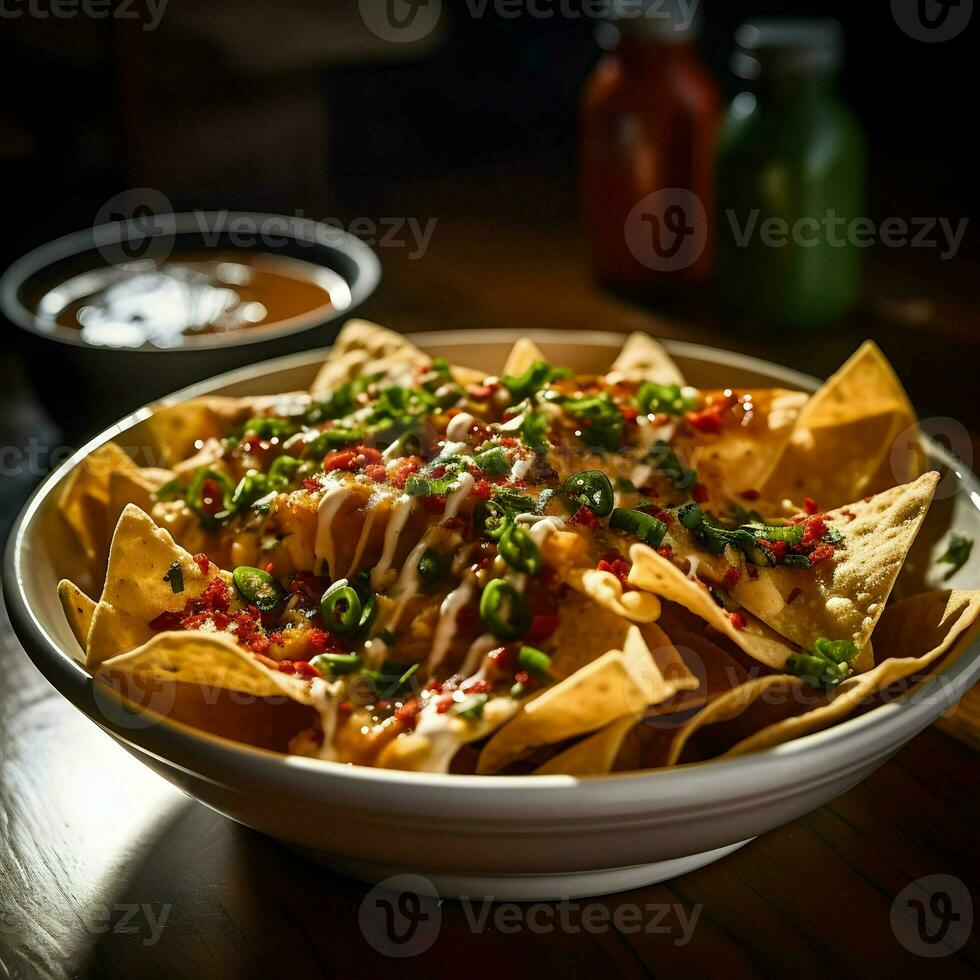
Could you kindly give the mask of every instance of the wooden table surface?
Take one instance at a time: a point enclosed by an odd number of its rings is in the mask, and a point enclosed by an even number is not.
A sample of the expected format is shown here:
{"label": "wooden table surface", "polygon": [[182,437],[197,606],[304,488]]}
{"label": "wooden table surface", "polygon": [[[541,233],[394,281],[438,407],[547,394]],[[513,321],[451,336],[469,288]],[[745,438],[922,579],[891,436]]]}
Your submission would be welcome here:
{"label": "wooden table surface", "polygon": [[[723,861],[666,884],[535,913],[504,909],[504,915],[447,901],[437,908],[438,930],[412,956],[395,960],[377,950],[361,926],[366,886],[323,870],[285,848],[192,802],[136,762],[52,690],[26,658],[3,616],[0,620],[0,977],[368,976],[395,969],[403,976],[703,976],[806,975],[975,976],[980,968],[980,937],[975,929],[955,952],[973,917],[957,887],[980,899],[976,750],[936,728],[925,731],[865,783],[805,818],[756,840]],[[503,326],[625,330],[638,328],[760,354],[822,375],[833,369],[866,335],[876,338],[893,358],[923,416],[963,420],[971,434],[965,451],[977,450],[980,427],[975,400],[976,343],[966,314],[979,308],[976,277],[963,270],[949,283],[938,268],[921,296],[911,286],[900,256],[869,270],[869,300],[845,324],[820,338],[777,338],[723,331],[704,306],[677,318],[662,318],[595,288],[562,198],[547,207],[531,188],[511,195],[505,208],[490,208],[486,186],[474,185],[462,221],[444,216],[461,210],[436,187],[415,189],[413,216],[439,218],[425,259],[410,262],[402,250],[381,251],[387,279],[367,313],[400,330]],[[953,911],[962,917],[929,959],[913,953],[907,925],[892,929],[893,903],[909,884],[931,874],[952,876]],[[59,438],[24,393],[15,357],[0,358],[0,406],[6,446],[22,446],[32,436],[54,446]],[[5,523],[39,473],[7,471],[0,497]]]}

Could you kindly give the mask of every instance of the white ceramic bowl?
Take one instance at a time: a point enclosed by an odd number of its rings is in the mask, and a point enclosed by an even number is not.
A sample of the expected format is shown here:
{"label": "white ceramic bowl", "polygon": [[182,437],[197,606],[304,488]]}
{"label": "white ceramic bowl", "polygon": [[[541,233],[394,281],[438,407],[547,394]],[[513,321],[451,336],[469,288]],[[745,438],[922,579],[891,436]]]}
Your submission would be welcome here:
{"label": "white ceramic bowl", "polygon": [[[980,643],[943,666],[936,677],[897,700],[830,729],[752,756],[661,771],[583,779],[562,776],[486,777],[419,774],[370,769],[277,754],[230,742],[170,721],[148,724],[99,690],[73,655],[78,651],[55,594],[61,576],[84,576],[55,504],[58,489],[85,454],[109,439],[139,445],[141,424],[155,409],[150,405],[97,436],[44,481],[19,517],[8,543],[4,572],[5,595],[14,628],[35,664],[63,695],[144,763],[196,799],[235,820],[301,848],[323,864],[371,882],[405,871],[425,876],[439,895],[528,900],[581,897],[631,888],[685,873],[727,854],[745,841],[809,812],[859,783],[952,704],[980,677]],[[777,385],[813,389],[815,379],[753,359],[682,343],[667,344],[693,385]],[[929,444],[934,463],[951,471],[941,486],[949,490],[922,532],[920,567],[927,568],[946,523],[975,538],[980,536],[980,484],[936,444]],[[205,393],[273,393],[306,387],[324,352],[308,352],[235,371],[171,396],[166,403]],[[517,333],[469,331],[415,336],[422,348],[462,363],[497,371]],[[585,370],[606,368],[625,338],[614,334],[543,332],[532,335],[554,361]],[[980,587],[980,555],[957,578],[958,587]],[[941,584],[925,575],[929,588]]]}

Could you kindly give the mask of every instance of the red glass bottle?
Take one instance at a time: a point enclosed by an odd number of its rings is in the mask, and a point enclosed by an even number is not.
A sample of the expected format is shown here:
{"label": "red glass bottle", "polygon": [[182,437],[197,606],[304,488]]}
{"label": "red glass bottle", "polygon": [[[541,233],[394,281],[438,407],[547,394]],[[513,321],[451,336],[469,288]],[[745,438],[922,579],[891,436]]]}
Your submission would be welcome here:
{"label": "red glass bottle", "polygon": [[690,4],[659,3],[631,16],[622,15],[604,28],[618,35],[618,44],[604,56],[587,81],[582,96],[580,120],[580,192],[588,245],[598,277],[612,285],[654,290],[676,283],[702,283],[710,275],[713,257],[715,174],[714,163],[722,102],[719,87],[698,55],[695,44],[699,31]]}

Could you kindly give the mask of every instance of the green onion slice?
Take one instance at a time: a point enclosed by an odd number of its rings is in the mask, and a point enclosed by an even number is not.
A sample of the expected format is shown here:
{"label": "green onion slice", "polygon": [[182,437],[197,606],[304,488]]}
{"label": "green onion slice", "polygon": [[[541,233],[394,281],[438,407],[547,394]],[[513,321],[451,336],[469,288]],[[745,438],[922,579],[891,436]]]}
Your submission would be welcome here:
{"label": "green onion slice", "polygon": [[662,542],[667,530],[667,525],[659,519],[635,510],[616,508],[610,516],[610,527],[616,530],[621,530],[632,534],[643,542],[653,547],[658,547]]}
{"label": "green onion slice", "polygon": [[344,579],[326,590],[321,598],[320,607],[322,619],[327,630],[338,635],[350,635],[360,628],[362,609],[362,603],[354,588],[346,584]]}
{"label": "green onion slice", "polygon": [[504,528],[497,543],[498,552],[509,565],[518,570],[533,575],[537,574],[540,566],[540,553],[536,544],[526,529],[517,524],[509,523]]}
{"label": "green onion slice", "polygon": [[585,506],[599,517],[606,517],[612,512],[614,505],[614,493],[612,485],[607,475],[600,470],[590,470],[571,476],[563,485],[562,492],[581,506]]}
{"label": "green onion slice", "polygon": [[489,632],[499,639],[508,642],[518,638],[528,631],[531,621],[531,611],[523,597],[507,582],[501,579],[495,579],[486,586],[481,597],[479,611],[483,622]]}
{"label": "green onion slice", "polygon": [[518,668],[538,677],[548,677],[551,666],[551,658],[541,650],[525,645],[520,648],[518,655]]}
{"label": "green onion slice", "polygon": [[323,653],[313,658],[309,663],[323,676],[339,676],[353,673],[361,667],[361,659],[359,655],[353,654]]}
{"label": "green onion slice", "polygon": [[443,562],[441,557],[438,552],[431,548],[426,548],[424,551],[417,564],[417,570],[420,577],[426,584],[431,585],[438,581],[443,575]]}

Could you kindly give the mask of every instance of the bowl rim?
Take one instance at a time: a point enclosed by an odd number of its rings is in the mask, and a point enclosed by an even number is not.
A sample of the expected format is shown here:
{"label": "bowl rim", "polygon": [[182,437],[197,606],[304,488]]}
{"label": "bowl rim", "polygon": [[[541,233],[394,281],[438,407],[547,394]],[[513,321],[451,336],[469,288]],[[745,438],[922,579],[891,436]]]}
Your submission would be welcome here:
{"label": "bowl rim", "polygon": [[[947,681],[947,692],[938,711],[932,682],[920,683],[889,702],[824,729],[745,756],[709,760],[668,768],[579,777],[564,775],[483,776],[466,774],[402,772],[284,754],[227,739],[167,718],[142,729],[118,728],[82,707],[95,683],[85,667],[51,637],[29,604],[21,571],[24,558],[23,542],[38,511],[70,471],[95,448],[127,431],[162,407],[278,371],[312,365],[329,351],[329,347],[272,359],[224,373],[189,386],[134,411],[87,442],[44,479],[21,510],[7,539],[3,570],[4,595],[14,630],[28,655],[63,696],[116,738],[183,770],[196,749],[227,772],[247,773],[285,788],[298,788],[292,777],[301,775],[305,792],[314,795],[346,784],[410,792],[412,788],[441,791],[465,788],[477,803],[468,808],[474,816],[502,811],[489,794],[521,789],[521,811],[529,812],[560,794],[564,807],[569,795],[608,805],[645,799],[645,788],[678,803],[686,799],[703,799],[709,786],[738,786],[742,791],[764,783],[775,767],[784,772],[804,771],[803,756],[824,763],[805,770],[812,774],[832,768],[836,771],[850,758],[856,770],[858,757],[850,750],[860,744],[890,745],[892,752],[957,700],[980,676],[980,638],[929,676]],[[663,342],[669,353],[717,364],[719,352],[733,365],[812,391],[821,383],[818,378],[750,356],[700,344],[667,339]],[[556,330],[474,329],[411,333],[410,338],[421,346],[510,343],[523,336],[542,343],[570,343],[569,331]],[[941,445],[923,433],[929,456],[949,467],[976,510],[980,511],[980,479]],[[571,334],[571,342],[590,346],[622,344],[627,335],[613,331],[587,331]],[[63,688],[73,682],[76,686],[72,697]]]}
{"label": "bowl rim", "polygon": [[[177,354],[259,344],[292,335],[347,316],[373,294],[381,280],[381,265],[377,255],[369,246],[348,231],[314,219],[256,211],[199,210],[156,215],[155,220],[166,224],[154,228],[153,235],[205,235],[210,221],[220,220],[226,227],[240,218],[258,223],[272,221],[286,222],[285,229],[275,231],[280,237],[341,253],[354,263],[356,272],[351,281],[336,270],[322,266],[346,281],[350,294],[349,302],[341,309],[332,305],[271,324],[224,333],[190,336],[176,347],[158,347],[147,343],[132,347],[108,347],[91,344],[81,339],[79,331],[59,325],[49,329],[39,328],[37,316],[21,300],[19,293],[23,284],[55,263],[117,244],[126,239],[124,232],[137,232],[147,236],[134,219],[107,222],[72,232],[36,247],[18,258],[0,275],[0,312],[15,325],[38,337],[69,346],[97,352],[148,354]],[[230,249],[276,256],[284,253],[259,241],[254,247],[226,246]],[[312,256],[304,260],[319,265]]]}

